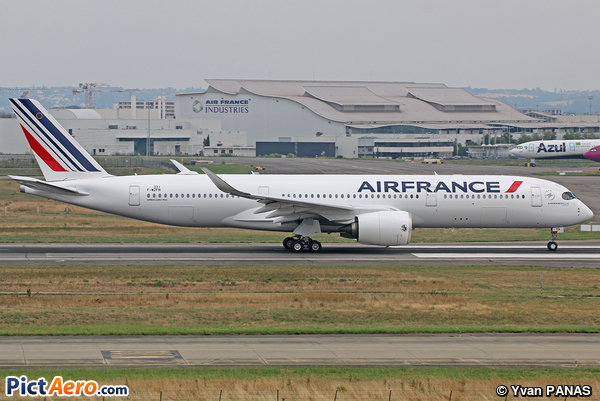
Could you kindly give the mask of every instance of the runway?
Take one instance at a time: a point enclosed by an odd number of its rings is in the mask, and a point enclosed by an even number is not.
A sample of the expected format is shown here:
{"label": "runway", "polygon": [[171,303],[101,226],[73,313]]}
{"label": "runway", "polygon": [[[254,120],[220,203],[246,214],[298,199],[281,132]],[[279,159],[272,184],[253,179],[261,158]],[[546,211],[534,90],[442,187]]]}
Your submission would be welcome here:
{"label": "runway", "polygon": [[464,334],[454,333],[429,335],[330,335],[246,336],[133,336],[111,337],[96,336],[84,337],[0,337],[0,368],[69,367],[82,367],[171,366],[175,367],[198,366],[230,367],[247,366],[406,366],[483,366],[506,367],[600,367],[600,335],[594,334]]}
{"label": "runway", "polygon": [[377,265],[402,264],[425,265],[541,265],[552,267],[600,267],[600,240],[584,241],[559,241],[559,249],[555,252],[547,251],[546,241],[524,242],[420,244],[386,248],[345,243],[324,243],[322,253],[305,252],[295,253],[284,250],[281,244],[266,243],[256,244],[249,243],[207,244],[165,244],[161,243],[139,244],[0,244],[0,265],[54,265],[58,264],[97,265],[154,265],[161,264],[184,265]]}

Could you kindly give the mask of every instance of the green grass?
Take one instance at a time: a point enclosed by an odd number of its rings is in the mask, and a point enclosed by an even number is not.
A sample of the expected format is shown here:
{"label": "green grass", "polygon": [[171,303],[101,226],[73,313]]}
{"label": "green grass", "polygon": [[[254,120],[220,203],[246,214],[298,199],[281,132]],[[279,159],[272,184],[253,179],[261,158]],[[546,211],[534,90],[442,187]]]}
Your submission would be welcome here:
{"label": "green grass", "polygon": [[[542,267],[454,266],[304,266],[300,269],[294,266],[94,266],[63,266],[0,266],[0,306],[0,335],[31,335],[256,334],[409,333],[509,332],[600,332],[600,320],[597,311],[600,300],[600,270],[583,268],[551,269]],[[540,277],[544,280],[544,294],[540,296]],[[29,287],[33,296],[29,297],[24,293]]]}
{"label": "green grass", "polygon": [[162,368],[88,369],[66,369],[62,368],[46,369],[30,369],[0,370],[0,376],[17,375],[24,374],[30,378],[62,376],[66,380],[94,380],[115,383],[138,379],[187,379],[218,378],[247,379],[288,377],[295,378],[305,378],[309,376],[316,378],[324,378],[348,380],[351,376],[353,380],[368,380],[390,378],[415,378],[476,379],[480,380],[495,379],[507,381],[518,380],[530,380],[555,378],[568,379],[598,379],[600,369],[594,368],[568,369],[520,369],[457,367],[429,367],[417,368],[395,367],[368,368],[358,367],[319,367],[283,368],[261,367],[242,368],[204,367],[191,367],[184,369]]}

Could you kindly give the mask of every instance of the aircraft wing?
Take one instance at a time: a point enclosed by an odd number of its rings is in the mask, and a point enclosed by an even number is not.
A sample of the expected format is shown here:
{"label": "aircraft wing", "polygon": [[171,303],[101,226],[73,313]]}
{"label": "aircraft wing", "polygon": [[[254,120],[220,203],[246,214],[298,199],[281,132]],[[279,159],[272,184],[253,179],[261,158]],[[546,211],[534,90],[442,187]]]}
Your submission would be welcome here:
{"label": "aircraft wing", "polygon": [[84,196],[88,195],[88,193],[69,188],[64,188],[57,185],[29,177],[9,176],[9,177],[22,185],[26,186],[30,188],[38,190],[52,193],[62,195],[80,196]]}
{"label": "aircraft wing", "polygon": [[283,223],[300,220],[307,218],[321,218],[338,223],[347,224],[354,222],[354,218],[358,214],[372,211],[393,210],[388,207],[373,207],[371,206],[367,208],[355,206],[348,203],[315,201],[315,200],[291,198],[244,192],[235,188],[211,171],[205,168],[201,168],[217,187],[220,191],[239,197],[255,200],[264,205],[255,210],[253,214],[257,214],[270,212],[267,218],[272,218],[274,223]]}

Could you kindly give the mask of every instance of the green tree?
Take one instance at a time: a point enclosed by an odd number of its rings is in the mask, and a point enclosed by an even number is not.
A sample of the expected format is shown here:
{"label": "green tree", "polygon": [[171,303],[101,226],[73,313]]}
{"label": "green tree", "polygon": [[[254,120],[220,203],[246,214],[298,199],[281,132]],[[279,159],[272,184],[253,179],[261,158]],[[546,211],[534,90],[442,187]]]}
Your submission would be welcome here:
{"label": "green tree", "polygon": [[205,147],[210,146],[210,137],[208,134],[207,137],[203,140],[203,144]]}
{"label": "green tree", "polygon": [[532,137],[530,135],[526,134],[522,134],[519,139],[518,142],[519,144],[532,141]]}
{"label": "green tree", "polygon": [[582,139],[582,136],[580,132],[574,132],[573,130],[569,130],[563,137],[563,139],[568,140],[575,140]]}

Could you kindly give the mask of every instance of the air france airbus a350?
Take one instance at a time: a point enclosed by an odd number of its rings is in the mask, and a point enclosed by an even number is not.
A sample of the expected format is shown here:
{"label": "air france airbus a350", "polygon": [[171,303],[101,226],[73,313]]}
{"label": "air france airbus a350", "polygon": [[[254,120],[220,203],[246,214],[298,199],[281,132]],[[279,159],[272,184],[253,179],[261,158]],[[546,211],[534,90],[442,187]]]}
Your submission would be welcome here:
{"label": "air france airbus a350", "polygon": [[44,175],[45,181],[28,177],[10,177],[20,183],[23,192],[92,209],[141,220],[170,225],[197,227],[230,227],[293,233],[283,241],[285,248],[298,252],[305,250],[321,251],[321,243],[310,238],[317,232],[337,233],[365,244],[385,246],[408,245],[413,228],[429,227],[442,228],[551,228],[552,235],[547,249],[557,250],[555,228],[585,222],[592,218],[593,212],[567,189],[556,183],[534,178],[502,176],[424,175],[333,175],[310,176],[298,175],[236,175],[218,176],[206,169],[201,176],[173,160],[180,172],[174,175],[112,176],[101,167],[36,100],[11,98],[11,103],[30,146]]}

